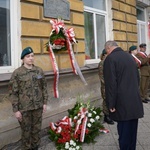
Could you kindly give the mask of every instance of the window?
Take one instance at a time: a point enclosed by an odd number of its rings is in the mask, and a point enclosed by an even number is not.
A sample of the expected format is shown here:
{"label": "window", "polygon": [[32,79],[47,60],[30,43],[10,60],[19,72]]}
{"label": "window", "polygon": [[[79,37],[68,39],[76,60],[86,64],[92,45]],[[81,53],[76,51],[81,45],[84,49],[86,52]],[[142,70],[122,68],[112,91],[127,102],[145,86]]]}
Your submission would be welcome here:
{"label": "window", "polygon": [[145,10],[143,8],[137,7],[137,20],[138,18],[137,23],[138,37],[138,45],[142,43],[146,43],[146,27],[145,14]]}
{"label": "window", "polygon": [[86,63],[94,63],[99,62],[99,57],[101,53],[104,48],[104,45],[106,41],[106,18],[107,14],[105,10],[106,10],[106,1],[104,0],[96,0],[98,1],[92,0],[83,0],[85,6],[84,9],[84,14],[85,36],[85,43]]}
{"label": "window", "polygon": [[16,47],[18,47],[18,46],[16,42],[20,40],[16,39],[17,28],[18,22],[16,21],[17,19],[17,9],[18,1],[6,0],[0,0],[0,73],[7,73],[13,71],[13,68],[14,70],[16,64],[18,64],[18,51]]}
{"label": "window", "polygon": [[11,59],[10,55],[11,57],[10,46],[10,4],[9,0],[1,0],[0,3],[0,21],[1,19],[0,24],[0,66],[10,66],[11,64]]}
{"label": "window", "polygon": [[84,1],[84,5],[89,7],[94,8],[101,10],[106,10],[106,7],[105,0],[82,0]]}

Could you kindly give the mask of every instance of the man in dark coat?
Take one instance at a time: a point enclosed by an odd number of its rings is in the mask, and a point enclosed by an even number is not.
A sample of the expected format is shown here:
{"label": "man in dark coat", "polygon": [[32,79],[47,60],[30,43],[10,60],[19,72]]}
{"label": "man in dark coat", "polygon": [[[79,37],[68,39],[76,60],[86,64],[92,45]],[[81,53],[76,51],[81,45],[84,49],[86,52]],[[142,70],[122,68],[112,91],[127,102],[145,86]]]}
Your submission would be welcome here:
{"label": "man in dark coat", "polygon": [[105,44],[105,49],[108,55],[104,63],[104,79],[105,83],[106,101],[108,107],[110,111],[110,117],[115,121],[117,121],[117,127],[119,138],[119,142],[120,150],[135,150],[136,148],[137,131],[138,123],[138,119],[143,117],[144,113],[143,112],[143,107],[139,91],[139,76],[136,64],[134,60],[130,54],[124,51],[119,47],[115,41],[107,41]]}

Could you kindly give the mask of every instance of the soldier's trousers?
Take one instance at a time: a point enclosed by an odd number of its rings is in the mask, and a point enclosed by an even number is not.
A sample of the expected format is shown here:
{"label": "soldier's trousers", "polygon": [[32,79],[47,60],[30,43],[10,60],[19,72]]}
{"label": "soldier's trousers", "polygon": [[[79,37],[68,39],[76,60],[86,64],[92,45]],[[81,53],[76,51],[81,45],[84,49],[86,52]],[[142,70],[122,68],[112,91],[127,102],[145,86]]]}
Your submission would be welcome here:
{"label": "soldier's trousers", "polygon": [[36,149],[40,143],[40,135],[42,119],[42,113],[43,109],[41,107],[40,109],[32,110],[24,112],[22,112],[22,120],[23,121],[19,122],[21,127],[22,135],[21,134],[22,145],[21,149],[23,150],[27,150]]}
{"label": "soldier's trousers", "polygon": [[141,76],[140,87],[140,91],[141,97],[144,101],[145,98],[147,98],[147,94],[148,90],[149,82],[150,77],[148,76]]}
{"label": "soldier's trousers", "polygon": [[106,99],[103,99],[102,108],[103,106],[103,112],[105,115],[109,115],[109,111],[107,106],[106,103]]}

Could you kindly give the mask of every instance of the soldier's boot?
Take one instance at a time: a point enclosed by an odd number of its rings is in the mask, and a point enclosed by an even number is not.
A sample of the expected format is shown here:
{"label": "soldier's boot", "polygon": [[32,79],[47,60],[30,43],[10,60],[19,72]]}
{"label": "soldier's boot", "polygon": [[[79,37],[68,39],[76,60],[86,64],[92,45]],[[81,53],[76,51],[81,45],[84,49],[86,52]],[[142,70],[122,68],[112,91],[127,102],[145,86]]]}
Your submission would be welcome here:
{"label": "soldier's boot", "polygon": [[104,115],[104,122],[105,122],[112,125],[114,124],[114,122],[108,115]]}
{"label": "soldier's boot", "polygon": [[37,147],[31,149],[34,150],[38,150],[38,145]]}

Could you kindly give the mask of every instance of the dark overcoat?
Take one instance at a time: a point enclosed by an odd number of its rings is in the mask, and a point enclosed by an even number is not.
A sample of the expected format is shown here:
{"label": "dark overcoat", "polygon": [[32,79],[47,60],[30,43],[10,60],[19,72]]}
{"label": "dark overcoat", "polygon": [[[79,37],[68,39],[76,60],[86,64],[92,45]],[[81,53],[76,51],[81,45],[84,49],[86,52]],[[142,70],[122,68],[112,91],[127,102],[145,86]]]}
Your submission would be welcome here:
{"label": "dark overcoat", "polygon": [[143,111],[143,106],[139,91],[139,77],[137,67],[135,61],[131,55],[124,51],[119,47],[118,47],[112,51],[107,57],[104,62],[104,77],[105,85],[106,99],[107,105],[109,109],[114,108],[117,110],[111,114],[110,112],[110,116],[113,120],[118,121],[125,121],[135,119],[142,118],[144,114]]}

